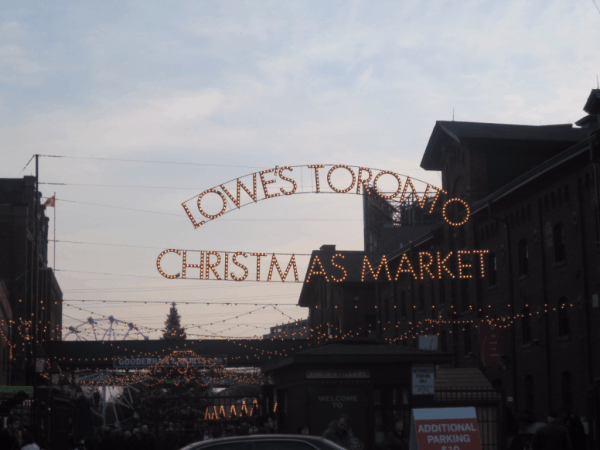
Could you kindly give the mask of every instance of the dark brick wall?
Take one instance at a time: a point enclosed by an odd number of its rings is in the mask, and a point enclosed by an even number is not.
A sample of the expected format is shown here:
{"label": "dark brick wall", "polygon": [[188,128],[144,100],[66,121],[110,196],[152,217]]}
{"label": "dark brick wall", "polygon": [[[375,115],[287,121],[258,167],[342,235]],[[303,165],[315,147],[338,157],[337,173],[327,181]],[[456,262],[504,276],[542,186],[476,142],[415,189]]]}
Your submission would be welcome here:
{"label": "dark brick wall", "polygon": [[35,228],[35,202],[40,200],[35,196],[35,180],[32,176],[19,179],[0,179],[0,278],[5,284],[15,324],[12,330],[13,343],[15,350],[13,354],[12,375],[11,384],[26,384],[28,380],[24,367],[24,361],[31,357],[33,340],[25,341],[25,333],[33,338],[33,331],[23,332],[24,328],[19,326],[22,322],[33,318],[38,324],[38,333],[35,339],[44,345],[49,340],[60,340],[62,328],[62,292],[51,268],[47,267],[48,235],[48,219],[45,214],[47,208],[40,205],[38,219],[39,228],[37,252],[34,244]]}

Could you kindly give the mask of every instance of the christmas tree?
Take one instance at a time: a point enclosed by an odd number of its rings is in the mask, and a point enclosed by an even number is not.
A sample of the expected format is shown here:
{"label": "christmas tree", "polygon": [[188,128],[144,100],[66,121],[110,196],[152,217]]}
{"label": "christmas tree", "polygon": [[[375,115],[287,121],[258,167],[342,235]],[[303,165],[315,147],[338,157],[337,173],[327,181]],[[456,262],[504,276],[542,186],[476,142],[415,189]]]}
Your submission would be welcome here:
{"label": "christmas tree", "polygon": [[173,302],[166,320],[162,340],[185,340],[187,336],[180,324],[180,316],[178,313],[175,302]]}

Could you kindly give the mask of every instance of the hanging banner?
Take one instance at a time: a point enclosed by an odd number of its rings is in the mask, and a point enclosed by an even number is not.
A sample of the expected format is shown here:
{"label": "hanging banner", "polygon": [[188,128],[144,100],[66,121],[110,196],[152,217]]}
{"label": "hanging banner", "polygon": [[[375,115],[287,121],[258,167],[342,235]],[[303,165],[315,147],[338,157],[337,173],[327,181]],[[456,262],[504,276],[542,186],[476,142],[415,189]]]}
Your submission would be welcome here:
{"label": "hanging banner", "polygon": [[479,344],[482,364],[485,366],[501,365],[502,364],[500,356],[499,343],[499,336],[500,328],[497,320],[483,319],[479,323]]}
{"label": "hanging banner", "polygon": [[481,450],[481,445],[475,407],[465,407],[463,408],[412,409],[411,427],[410,450]]}
{"label": "hanging banner", "polygon": [[227,365],[227,355],[212,355],[210,356],[180,357],[180,356],[154,357],[124,356],[113,356],[113,366],[116,368],[151,368],[174,367],[181,368],[190,367],[201,368]]}

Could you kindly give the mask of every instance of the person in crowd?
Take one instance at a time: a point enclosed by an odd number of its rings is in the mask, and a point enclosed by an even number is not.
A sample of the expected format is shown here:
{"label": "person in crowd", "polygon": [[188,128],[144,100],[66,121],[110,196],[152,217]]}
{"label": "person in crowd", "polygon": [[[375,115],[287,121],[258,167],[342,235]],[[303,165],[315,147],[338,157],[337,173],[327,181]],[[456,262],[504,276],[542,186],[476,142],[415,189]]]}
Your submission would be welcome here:
{"label": "person in crowd", "polygon": [[394,427],[391,431],[387,433],[383,442],[383,449],[388,450],[409,450],[409,441],[404,430],[404,416],[397,416],[394,420]]}
{"label": "person in crowd", "polygon": [[331,422],[328,429],[324,432],[322,436],[327,439],[349,450],[352,444],[353,436],[352,432],[349,426],[348,416],[344,414],[336,421]]}
{"label": "person in crowd", "polygon": [[557,414],[552,412],[549,415],[547,419],[547,424],[536,431],[532,440],[531,445],[532,450],[573,450],[573,449],[567,428],[557,420]]}
{"label": "person in crowd", "polygon": [[21,433],[21,422],[19,417],[15,416],[9,416],[7,420],[7,427],[0,435],[0,449],[5,450],[19,450],[23,445],[23,439]]}
{"label": "person in crowd", "polygon": [[121,442],[122,442],[121,448],[124,450],[132,450],[134,449],[133,442],[133,437],[131,431],[127,430],[123,433],[123,434]]}
{"label": "person in crowd", "polygon": [[29,432],[25,432],[24,434],[23,432],[23,447],[21,447],[21,450],[40,450],[40,448],[35,442],[34,436],[30,433]]}
{"label": "person in crowd", "polygon": [[263,424],[264,433],[267,434],[274,434],[275,430],[275,425],[272,417],[270,416],[269,415]]}
{"label": "person in crowd", "polygon": [[299,427],[298,426],[297,432],[298,434],[305,435],[309,435],[309,429],[307,425],[303,425]]}
{"label": "person in crowd", "polygon": [[145,447],[146,450],[156,450],[157,446],[157,440],[153,433],[150,432],[148,426],[144,424],[141,428],[141,435],[143,439]]}
{"label": "person in crowd", "polygon": [[146,444],[140,431],[137,427],[133,429],[132,438],[132,450],[145,450],[147,449]]}
{"label": "person in crowd", "polygon": [[582,423],[580,417],[573,413],[568,408],[562,408],[558,414],[558,422],[562,424],[567,428],[573,449],[586,449],[586,436],[583,424]]}

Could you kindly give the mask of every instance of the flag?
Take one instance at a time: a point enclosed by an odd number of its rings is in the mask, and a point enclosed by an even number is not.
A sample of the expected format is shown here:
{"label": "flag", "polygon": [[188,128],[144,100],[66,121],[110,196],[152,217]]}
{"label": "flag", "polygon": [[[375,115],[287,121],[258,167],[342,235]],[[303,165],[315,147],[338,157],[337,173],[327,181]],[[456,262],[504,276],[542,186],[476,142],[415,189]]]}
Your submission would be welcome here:
{"label": "flag", "polygon": [[47,206],[55,207],[55,196],[51,196],[53,197],[47,199],[45,203],[42,205]]}

